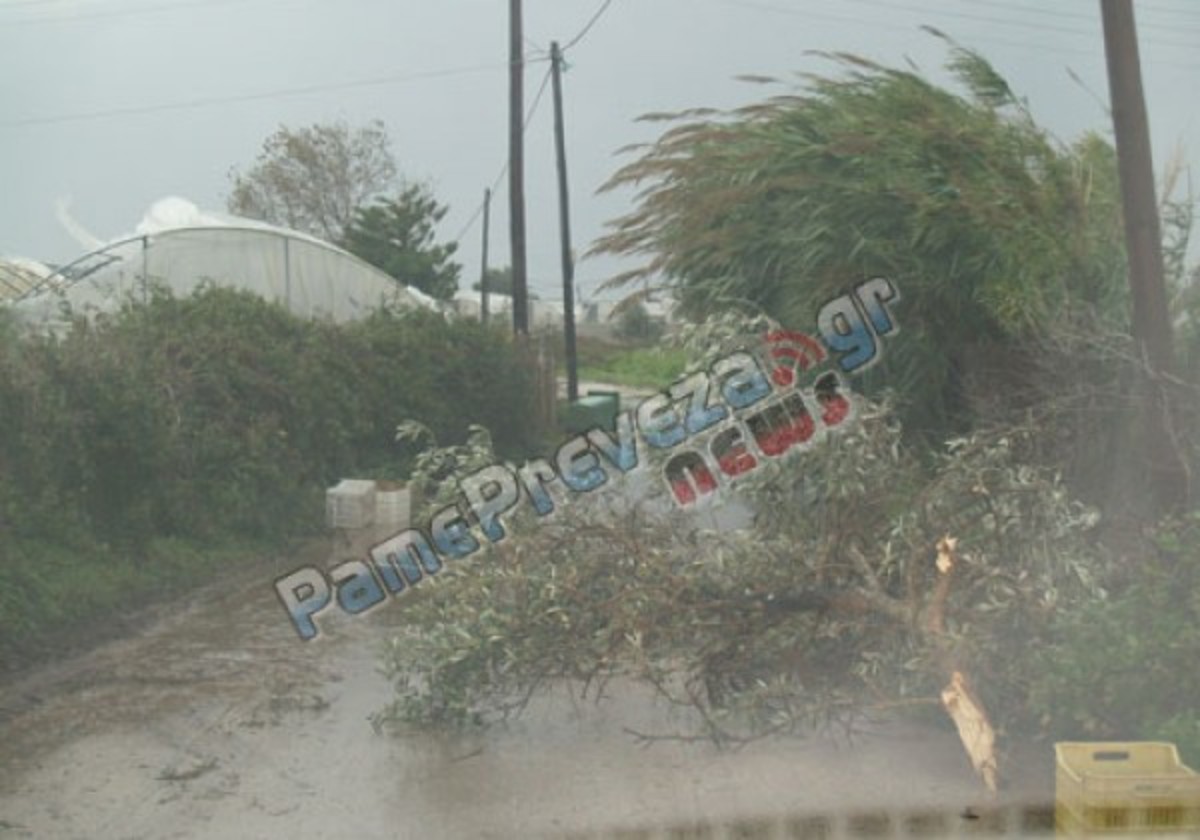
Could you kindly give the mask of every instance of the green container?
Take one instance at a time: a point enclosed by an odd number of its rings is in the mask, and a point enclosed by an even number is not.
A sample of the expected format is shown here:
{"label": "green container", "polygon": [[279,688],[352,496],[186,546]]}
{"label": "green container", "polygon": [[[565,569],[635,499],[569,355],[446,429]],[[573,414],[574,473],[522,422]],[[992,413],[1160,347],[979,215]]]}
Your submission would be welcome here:
{"label": "green container", "polygon": [[564,428],[569,432],[578,433],[597,427],[610,431],[615,429],[616,419],[620,409],[620,400],[619,393],[615,391],[602,391],[590,390],[588,394],[567,405],[563,417]]}

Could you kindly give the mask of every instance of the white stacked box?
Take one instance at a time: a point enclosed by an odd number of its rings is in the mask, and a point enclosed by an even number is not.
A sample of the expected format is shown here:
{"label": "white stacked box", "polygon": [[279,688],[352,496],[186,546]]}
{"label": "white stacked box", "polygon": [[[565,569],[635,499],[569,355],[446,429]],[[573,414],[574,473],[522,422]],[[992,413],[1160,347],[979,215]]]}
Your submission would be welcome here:
{"label": "white stacked box", "polygon": [[354,529],[369,526],[373,522],[376,504],[376,489],[374,481],[345,479],[326,491],[326,513],[327,525],[332,528]]}
{"label": "white stacked box", "polygon": [[376,495],[375,521],[380,524],[395,525],[408,525],[410,518],[410,492],[407,486],[402,486],[397,489],[382,489],[377,486]]}

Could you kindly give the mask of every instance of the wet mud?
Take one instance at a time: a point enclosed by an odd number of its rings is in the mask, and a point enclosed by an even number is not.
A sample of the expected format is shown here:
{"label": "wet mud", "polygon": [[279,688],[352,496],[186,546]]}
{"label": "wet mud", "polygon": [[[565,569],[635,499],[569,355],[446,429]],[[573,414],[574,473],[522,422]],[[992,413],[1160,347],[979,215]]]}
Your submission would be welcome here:
{"label": "wet mud", "polygon": [[[451,737],[426,733],[378,735],[367,719],[391,699],[390,685],[377,671],[379,651],[404,604],[401,599],[362,618],[331,616],[317,642],[300,642],[272,590],[271,579],[307,562],[333,563],[358,555],[376,534],[361,534],[353,542],[334,538],[276,566],[264,564],[174,603],[138,633],[0,684],[0,838],[515,838],[553,836],[617,836],[639,828],[666,833],[671,826],[732,826],[730,835],[700,831],[694,836],[797,836],[785,828],[800,818],[869,819],[871,814],[935,814],[952,828],[979,808],[983,796],[952,733],[909,725],[880,725],[851,743],[824,737],[763,741],[736,751],[719,751],[708,743],[662,742],[644,748],[622,730],[673,731],[681,724],[641,689],[614,685],[603,702],[583,701],[563,689],[537,699],[520,720],[485,735]],[[1053,793],[1049,768],[1035,755],[1007,795],[1019,803],[1043,803]],[[737,825],[768,827],[747,835]]]}

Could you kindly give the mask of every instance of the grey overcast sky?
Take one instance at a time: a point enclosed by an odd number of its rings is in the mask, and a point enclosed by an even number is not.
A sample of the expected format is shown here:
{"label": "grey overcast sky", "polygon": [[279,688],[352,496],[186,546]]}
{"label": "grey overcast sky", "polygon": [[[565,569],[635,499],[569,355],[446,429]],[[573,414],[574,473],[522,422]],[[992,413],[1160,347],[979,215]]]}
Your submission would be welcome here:
{"label": "grey overcast sky", "polygon": [[[449,209],[440,236],[453,239],[467,224],[507,156],[507,0],[0,0],[0,254],[66,262],[82,251],[55,220],[55,200],[71,197],[73,216],[103,239],[131,232],[153,200],[180,195],[207,209],[224,209],[230,167],[251,165],[265,137],[280,124],[295,126],[337,119],[356,125],[377,117],[387,124],[404,175],[428,181]],[[574,234],[579,253],[602,232],[603,224],[629,208],[629,194],[596,196],[596,188],[619,166],[618,148],[655,137],[656,127],[634,121],[641,113],[701,106],[730,107],[763,97],[765,89],[734,80],[737,74],[786,75],[799,70],[833,69],[806,51],[843,49],[896,65],[909,57],[934,79],[944,80],[945,45],[918,28],[930,23],[985,54],[1029,102],[1036,118],[1065,140],[1091,129],[1111,135],[1098,0],[615,0],[570,54],[564,83]],[[1194,173],[1199,160],[1200,0],[1136,0],[1144,75],[1158,172],[1179,145]],[[528,128],[527,165],[530,282],[542,297],[558,297],[558,235],[550,101],[547,93]],[[567,42],[593,17],[602,0],[525,0],[525,21],[531,59],[552,40]],[[492,265],[507,263],[507,192],[503,184],[493,206]],[[464,286],[477,278],[480,228],[475,222],[463,237]],[[609,260],[584,260],[576,270],[585,293],[618,267]],[[537,61],[526,69],[526,102],[532,104],[548,65]]]}

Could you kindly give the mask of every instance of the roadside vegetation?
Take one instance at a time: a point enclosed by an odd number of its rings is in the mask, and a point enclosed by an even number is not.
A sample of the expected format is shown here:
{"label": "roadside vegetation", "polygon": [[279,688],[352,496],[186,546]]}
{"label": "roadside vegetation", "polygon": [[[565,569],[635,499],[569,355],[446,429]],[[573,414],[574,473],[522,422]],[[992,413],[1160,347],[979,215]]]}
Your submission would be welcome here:
{"label": "roadside vegetation", "polygon": [[[753,528],[702,534],[682,512],[648,518],[643,498],[622,498],[619,481],[537,520],[523,501],[504,522],[512,537],[442,572],[404,605],[403,624],[385,660],[397,697],[378,722],[458,727],[486,725],[521,711],[537,692],[565,682],[590,695],[621,679],[641,680],[686,714],[679,732],[635,732],[645,740],[707,738],[723,745],[854,722],[863,713],[912,714],[988,734],[965,746],[985,785],[1003,782],[1006,738],[1172,739],[1199,765],[1200,493],[1165,510],[1145,455],[1146,403],[1169,403],[1173,451],[1200,475],[1200,285],[1186,262],[1192,203],[1163,189],[1164,248],[1182,376],[1149,378],[1132,338],[1114,149],[1094,133],[1064,143],[1038,126],[1021,99],[980,55],[948,43],[954,87],[938,87],[918,72],[836,54],[831,75],[806,77],[800,90],[774,83],[765,99],[737,110],[649,115],[667,130],[611,178],[610,189],[637,188],[635,204],[594,250],[644,263],[613,281],[649,297],[658,283],[678,300],[687,322],[669,346],[643,307],[630,306],[619,330],[627,345],[580,341],[581,378],[655,390],[739,347],[761,354],[768,329],[812,331],[820,306],[870,277],[888,277],[903,296],[893,309],[900,327],[879,364],[850,383],[861,395],[857,422],[795,458],[775,461],[719,488],[753,511]],[[455,474],[544,452],[549,431],[533,424],[534,382],[506,330],[419,313],[382,312],[351,326],[305,321],[248,294],[209,288],[183,300],[161,293],[55,338],[28,335],[0,320],[0,669],[39,654],[50,638],[320,528],[323,489],[341,477],[412,478],[428,506],[456,498]],[[273,135],[253,171],[237,178],[233,209],[321,232],[392,272],[416,271],[430,294],[448,296],[459,273],[431,233],[443,209],[424,188],[401,189],[381,129],[334,126]],[[319,148],[347,148],[376,165],[350,205],[323,216],[285,141],[292,135]]]}
{"label": "roadside vegetation", "polygon": [[[1005,737],[1175,739],[1200,763],[1195,659],[1200,528],[1195,507],[1157,508],[1143,448],[1145,402],[1170,398],[1175,412],[1174,447],[1198,474],[1198,375],[1172,383],[1148,380],[1133,346],[1114,151],[1100,135],[1060,142],[1037,125],[1019,97],[979,54],[949,44],[956,89],[939,88],[914,70],[884,67],[853,56],[830,56],[838,70],[730,113],[701,109],[646,118],[667,122],[666,132],[613,177],[611,188],[637,188],[636,204],[595,250],[646,262],[614,282],[659,283],[677,296],[691,322],[688,360],[698,368],[732,343],[760,351],[765,324],[810,332],[822,304],[868,277],[887,276],[903,294],[894,309],[901,327],[878,366],[852,384],[865,395],[860,423],[802,455],[721,489],[744,498],[756,513],[752,530],[699,535],[682,518],[648,521],[640,507],[575,504],[548,523],[512,516],[513,538],[444,578],[407,611],[409,622],[387,659],[398,697],[381,721],[482,726],[519,711],[539,689],[568,680],[587,693],[618,677],[641,680],[693,716],[680,733],[639,733],[647,738],[709,738],[724,744],[852,721],[863,712],[918,713],[995,733],[967,749],[984,783],[1003,781]],[[1168,279],[1184,356],[1194,359],[1200,307],[1184,266],[1191,204],[1163,197]],[[651,367],[652,350],[639,350],[585,366],[610,382],[620,366]]]}
{"label": "roadside vegetation", "polygon": [[660,343],[640,346],[627,343],[614,343],[598,339],[580,339],[578,345],[579,377],[583,380],[658,391],[668,386],[684,372],[688,359],[686,351],[681,347]]}
{"label": "roadside vegetation", "polygon": [[453,260],[457,243],[436,243],[436,228],[449,209],[438,201],[429,185],[401,177],[385,125],[377,120],[354,129],[342,122],[320,123],[296,128],[282,125],[265,139],[254,164],[244,171],[234,168],[230,174],[232,183],[227,208],[233,214],[294,229],[339,245],[409,287],[444,301],[452,297],[458,286],[461,266]]}
{"label": "roadside vegetation", "polygon": [[127,608],[145,597],[191,585],[227,564],[323,528],[323,489],[344,477],[405,478],[416,452],[395,441],[396,424],[407,418],[420,420],[447,442],[464,439],[471,424],[485,424],[499,448],[514,457],[532,445],[536,432],[526,420],[532,385],[508,338],[468,322],[451,323],[429,312],[381,312],[351,326],[303,320],[248,293],[210,287],[182,300],[160,292],[91,323],[79,318],[68,333],[58,338],[24,334],[8,321],[0,329],[0,665],[14,665],[40,649],[51,635]]}

